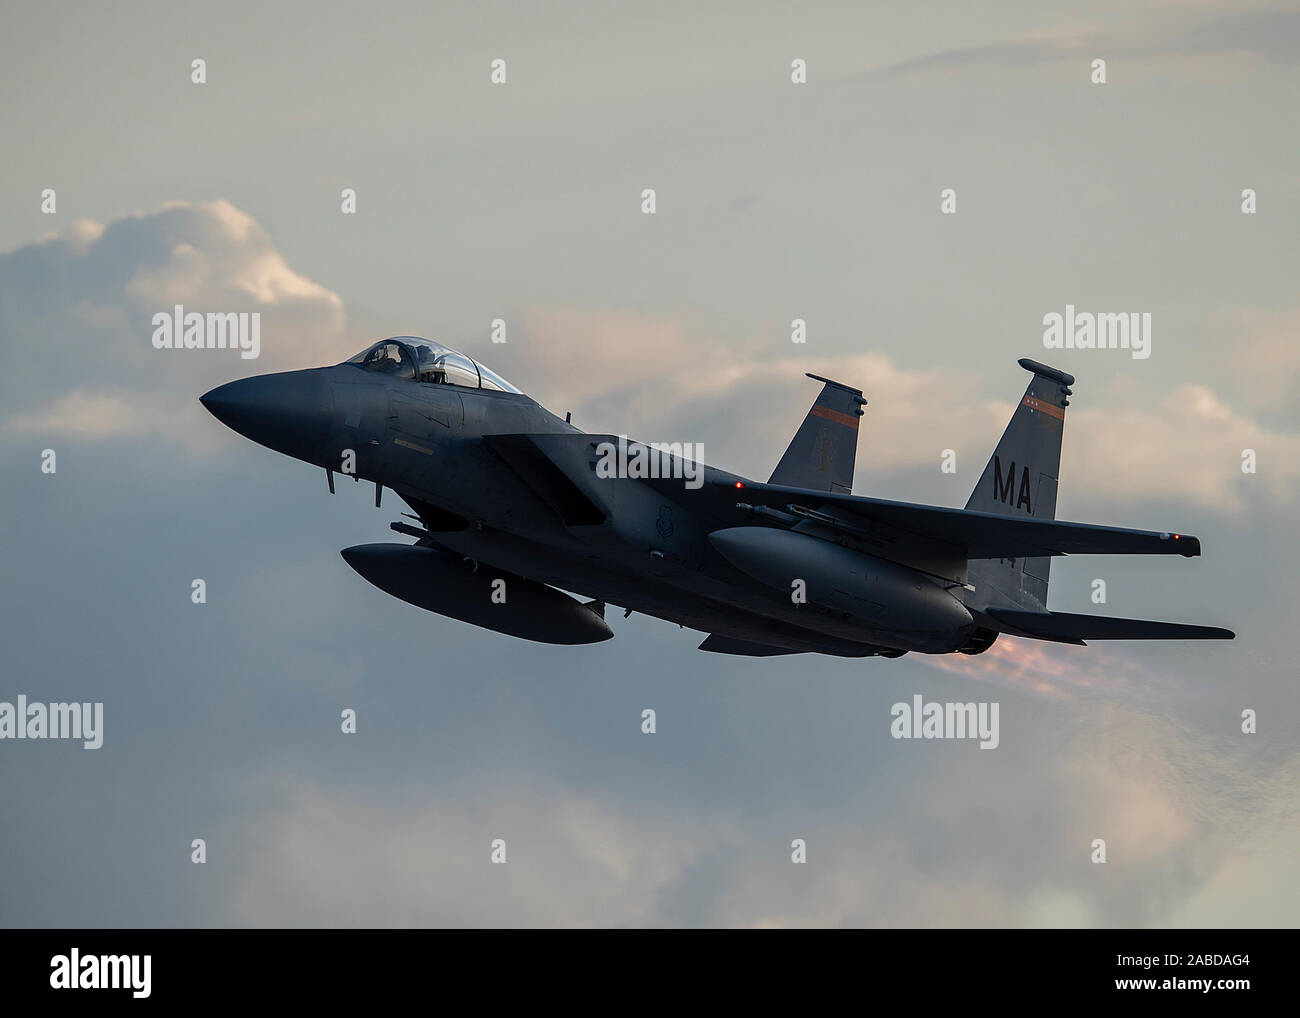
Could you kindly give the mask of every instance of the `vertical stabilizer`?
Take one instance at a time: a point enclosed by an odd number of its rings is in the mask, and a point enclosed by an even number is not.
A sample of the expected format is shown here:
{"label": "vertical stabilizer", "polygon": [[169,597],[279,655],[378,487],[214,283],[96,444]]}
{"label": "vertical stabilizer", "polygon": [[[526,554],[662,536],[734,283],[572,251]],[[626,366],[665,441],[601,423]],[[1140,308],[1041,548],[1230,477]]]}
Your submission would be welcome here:
{"label": "vertical stabilizer", "polygon": [[825,383],[822,390],[771,476],[769,483],[830,492],[850,493],[852,488],[859,424],[866,401],[859,390],[816,375],[806,376]]}
{"label": "vertical stabilizer", "polygon": [[[968,501],[966,509],[1005,515],[1047,519],[1055,519],[1060,457],[1064,421],[1074,376],[1026,358],[1017,363],[1034,374],[995,450]],[[979,559],[970,562],[969,581],[976,590],[965,598],[969,606],[980,608],[991,605],[1039,610],[1046,609],[1050,557],[1015,559]]]}

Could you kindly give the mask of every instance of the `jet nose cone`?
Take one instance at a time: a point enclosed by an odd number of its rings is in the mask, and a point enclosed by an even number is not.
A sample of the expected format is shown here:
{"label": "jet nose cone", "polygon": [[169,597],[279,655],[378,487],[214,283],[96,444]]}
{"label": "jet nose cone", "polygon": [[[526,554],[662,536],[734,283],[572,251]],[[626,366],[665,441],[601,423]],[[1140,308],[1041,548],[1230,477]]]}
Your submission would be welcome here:
{"label": "jet nose cone", "polygon": [[230,422],[242,401],[240,396],[246,391],[245,380],[237,380],[214,388],[200,397],[200,403],[214,416],[223,423],[233,427]]}
{"label": "jet nose cone", "polygon": [[231,429],[260,444],[298,458],[312,460],[327,437],[328,411],[324,384],[313,369],[256,376],[230,382],[215,388],[200,397],[201,404],[216,418]]}

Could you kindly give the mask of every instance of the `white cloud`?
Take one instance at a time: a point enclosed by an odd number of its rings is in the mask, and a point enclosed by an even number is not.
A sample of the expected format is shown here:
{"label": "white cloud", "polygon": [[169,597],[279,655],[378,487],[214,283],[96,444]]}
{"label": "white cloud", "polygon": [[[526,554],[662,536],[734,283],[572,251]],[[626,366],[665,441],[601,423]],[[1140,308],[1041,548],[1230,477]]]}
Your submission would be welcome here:
{"label": "white cloud", "polygon": [[[338,790],[286,781],[277,789],[281,804],[249,830],[247,862],[231,904],[231,921],[243,925],[317,924],[332,925],[513,925],[576,926],[656,923],[656,899],[680,874],[719,842],[719,831],[677,815],[666,825],[632,810],[582,796],[538,776],[476,774],[475,787],[441,788],[431,795],[407,788],[398,803],[372,789]],[[498,837],[506,842],[506,864],[491,863],[491,842]]]}
{"label": "white cloud", "polygon": [[129,396],[76,389],[38,410],[14,416],[6,423],[5,431],[17,435],[102,439],[134,436],[149,432],[151,424],[148,416]]}
{"label": "white cloud", "polygon": [[[232,854],[228,921],[239,925],[809,926],[1033,926],[1179,924],[1222,908],[1224,895],[1237,897],[1237,911],[1282,916],[1297,906],[1293,895],[1270,886],[1280,867],[1250,872],[1250,859],[1279,860],[1296,841],[1297,757],[1263,769],[1246,744],[1212,739],[1135,706],[1094,698],[1072,725],[1080,707],[1027,713],[1003,698],[1005,747],[986,754],[973,746],[919,747],[896,743],[847,752],[846,767],[886,767],[896,774],[897,798],[862,792],[846,776],[830,777],[836,809],[806,809],[785,787],[754,790],[733,808],[710,808],[707,797],[630,798],[593,781],[560,780],[546,768],[462,768],[450,781],[331,785],[260,773],[248,786],[275,802],[255,815]],[[497,836],[507,841],[507,864],[490,863],[490,843]],[[792,865],[790,840],[804,837],[809,861]],[[1107,841],[1107,863],[1091,862],[1094,838]]]}
{"label": "white cloud", "polygon": [[[1165,394],[1153,394],[1133,383],[1124,383],[1107,394],[1109,406],[1072,413],[1067,426],[1075,434],[1066,440],[1069,457],[1063,464],[1063,480],[1090,485],[1097,492],[1111,491],[1181,500],[1216,509],[1241,512],[1256,498],[1265,497],[1285,504],[1294,502],[1300,489],[1300,433],[1271,431],[1246,413],[1230,405],[1206,384],[1187,383]],[[1243,451],[1256,450],[1258,473],[1249,475],[1242,472]]]}
{"label": "white cloud", "polygon": [[[807,370],[861,387],[868,401],[859,444],[859,473],[938,468],[942,449],[956,449],[959,468],[973,479],[982,470],[1028,378],[1008,369],[1000,398],[981,398],[971,380],[949,370],[899,364],[879,352],[820,358],[792,346],[756,356],[759,345],[694,332],[684,321],[648,319],[633,313],[534,308],[526,318],[523,387],[575,411],[584,429],[626,432],[644,440],[698,441],[732,450],[753,450],[755,463],[775,463],[818,390],[802,376]],[[1165,393],[1124,378],[1099,393],[1086,390],[1085,378],[1068,416],[1062,463],[1062,487],[1105,498],[1179,500],[1220,511],[1239,512],[1260,496],[1286,504],[1295,501],[1300,484],[1300,432],[1272,430],[1204,383],[1187,383]],[[1260,462],[1256,476],[1241,473],[1242,451],[1255,448]],[[737,468],[710,456],[712,465]]]}
{"label": "white cloud", "polygon": [[1245,401],[1254,409],[1281,413],[1294,422],[1300,415],[1296,409],[1300,402],[1300,308],[1276,312],[1243,311],[1222,315],[1213,330],[1226,350],[1226,371]]}
{"label": "white cloud", "polygon": [[[221,429],[202,412],[196,398],[211,387],[242,375],[338,362],[365,342],[348,340],[342,298],[292,269],[257,222],[227,201],[169,202],[157,211],[127,217],[103,226],[83,219],[44,241],[0,255],[0,335],[5,335],[9,356],[2,382],[5,409],[0,431],[18,437],[48,432],[80,440],[122,439],[151,433],[194,449],[216,444]],[[151,346],[153,314],[170,311],[176,303],[197,311],[258,312],[261,316],[261,358],[243,361],[234,350],[160,351]]]}

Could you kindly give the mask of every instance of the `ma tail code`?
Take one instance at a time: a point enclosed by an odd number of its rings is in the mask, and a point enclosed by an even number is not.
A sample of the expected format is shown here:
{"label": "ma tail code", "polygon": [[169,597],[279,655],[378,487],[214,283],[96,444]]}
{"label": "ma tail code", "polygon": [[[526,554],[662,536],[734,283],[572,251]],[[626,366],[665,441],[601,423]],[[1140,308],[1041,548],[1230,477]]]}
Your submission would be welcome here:
{"label": "ma tail code", "polygon": [[1003,478],[999,456],[994,455],[993,499],[1009,504],[1013,495],[1015,495],[1015,508],[1019,509],[1023,506],[1031,516],[1033,511],[1031,501],[1029,471],[1028,467],[1021,467],[1019,491],[1016,495],[1015,483],[1016,464],[1012,460]]}

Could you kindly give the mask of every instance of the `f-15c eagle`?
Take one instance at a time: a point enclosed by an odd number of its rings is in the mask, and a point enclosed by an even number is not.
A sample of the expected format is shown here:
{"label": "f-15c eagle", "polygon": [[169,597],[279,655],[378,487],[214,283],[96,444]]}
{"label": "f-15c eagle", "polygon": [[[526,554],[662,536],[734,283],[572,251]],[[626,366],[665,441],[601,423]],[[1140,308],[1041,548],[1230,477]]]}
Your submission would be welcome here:
{"label": "f-15c eagle", "polygon": [[[408,336],[381,341],[340,365],[250,377],[219,386],[200,400],[221,422],[263,446],[324,468],[332,492],[335,470],[374,482],[377,506],[385,486],[409,504],[415,522],[390,524],[415,544],[366,544],[341,552],[350,567],[385,592],[429,611],[523,639],[554,644],[585,644],[610,638],[605,606],[616,605],[709,634],[699,648],[723,654],[765,656],[810,652],[850,657],[985,651],[1002,635],[1082,645],[1089,639],[1231,639],[1235,634],[1222,628],[1052,612],[1046,608],[1051,557],[1070,554],[1200,554],[1195,536],[1055,521],[1062,432],[1074,377],[1029,359],[1018,361],[1033,377],[964,509],[951,509],[851,494],[859,424],[865,403],[861,390],[814,375],[824,387],[766,484],[611,435],[588,434],[561,420],[483,365],[441,344]],[[609,450],[618,449],[623,464],[653,451],[656,470],[605,469]]]}

